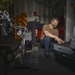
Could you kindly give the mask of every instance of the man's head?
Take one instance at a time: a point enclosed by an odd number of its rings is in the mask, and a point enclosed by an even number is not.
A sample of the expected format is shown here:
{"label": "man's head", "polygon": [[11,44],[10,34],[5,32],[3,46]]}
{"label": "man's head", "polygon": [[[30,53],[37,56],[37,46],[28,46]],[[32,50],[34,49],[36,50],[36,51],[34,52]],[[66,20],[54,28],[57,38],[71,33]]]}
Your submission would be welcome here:
{"label": "man's head", "polygon": [[54,27],[52,28],[56,28],[59,22],[59,19],[56,17],[55,17],[51,19],[51,25]]}

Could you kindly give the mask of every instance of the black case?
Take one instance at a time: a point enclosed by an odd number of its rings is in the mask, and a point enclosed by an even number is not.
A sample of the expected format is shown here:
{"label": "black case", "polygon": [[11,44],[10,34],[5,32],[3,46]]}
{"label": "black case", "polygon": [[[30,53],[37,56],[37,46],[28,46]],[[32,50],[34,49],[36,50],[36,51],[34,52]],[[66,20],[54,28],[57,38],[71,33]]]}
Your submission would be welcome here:
{"label": "black case", "polygon": [[63,53],[56,51],[54,51],[55,59],[57,62],[63,65],[73,71],[75,71],[75,51],[73,54],[69,55],[67,55]]}

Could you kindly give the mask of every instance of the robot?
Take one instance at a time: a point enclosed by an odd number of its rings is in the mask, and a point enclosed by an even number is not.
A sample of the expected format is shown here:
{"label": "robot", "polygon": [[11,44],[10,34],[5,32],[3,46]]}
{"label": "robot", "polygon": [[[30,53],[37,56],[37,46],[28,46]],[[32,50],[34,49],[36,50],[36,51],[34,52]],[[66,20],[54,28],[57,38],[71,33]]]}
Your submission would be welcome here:
{"label": "robot", "polygon": [[[1,35],[3,37],[9,36],[9,31],[11,35],[12,33],[13,35],[13,29],[15,28],[17,31],[17,35],[21,37],[21,42],[19,46],[18,47],[19,52],[20,50],[21,57],[18,59],[17,57],[16,59],[14,58],[14,60],[9,64],[13,63],[15,65],[11,65],[15,68],[16,65],[19,69],[19,67],[18,66],[22,67],[21,68],[25,66],[26,68],[26,66],[30,68],[31,69],[39,69],[39,57],[38,46],[32,46],[31,42],[32,38],[31,36],[32,34],[29,30],[28,32],[25,26],[17,26],[13,23],[11,21],[11,17],[10,19],[9,14],[6,10],[2,11],[4,12],[0,11],[0,20],[2,20],[2,23],[0,24],[1,26],[2,31],[1,29],[2,32]],[[12,58],[15,57],[13,52],[12,50],[10,55],[10,53],[8,53],[9,55],[7,55],[7,59],[8,57],[9,56],[13,57]],[[6,22],[8,23],[10,24],[6,24]],[[18,61],[20,62],[18,63],[17,61]],[[28,43],[30,44],[25,44]],[[31,52],[26,52],[29,51]],[[18,65],[16,64],[20,64]]]}

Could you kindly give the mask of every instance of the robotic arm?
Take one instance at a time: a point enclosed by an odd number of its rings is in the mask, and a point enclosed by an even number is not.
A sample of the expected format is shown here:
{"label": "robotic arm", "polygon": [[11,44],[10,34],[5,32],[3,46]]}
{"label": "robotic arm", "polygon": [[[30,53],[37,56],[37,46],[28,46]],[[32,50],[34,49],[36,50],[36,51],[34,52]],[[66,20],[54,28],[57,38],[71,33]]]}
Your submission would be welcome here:
{"label": "robotic arm", "polygon": [[5,9],[4,11],[0,11],[0,19],[2,23],[0,24],[2,29],[1,28],[2,36],[8,36],[9,33],[11,33],[14,26],[13,23],[12,24],[10,17],[9,19],[9,14]]}

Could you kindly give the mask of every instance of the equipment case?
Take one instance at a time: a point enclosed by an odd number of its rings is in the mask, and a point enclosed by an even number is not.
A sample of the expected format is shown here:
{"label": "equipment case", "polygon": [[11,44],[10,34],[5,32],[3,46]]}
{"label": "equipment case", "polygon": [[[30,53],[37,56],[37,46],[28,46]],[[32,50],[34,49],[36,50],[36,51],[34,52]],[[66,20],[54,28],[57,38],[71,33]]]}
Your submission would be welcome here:
{"label": "equipment case", "polygon": [[54,51],[55,59],[57,62],[65,66],[73,71],[75,71],[75,52],[72,54],[68,55],[64,53],[58,51]]}

